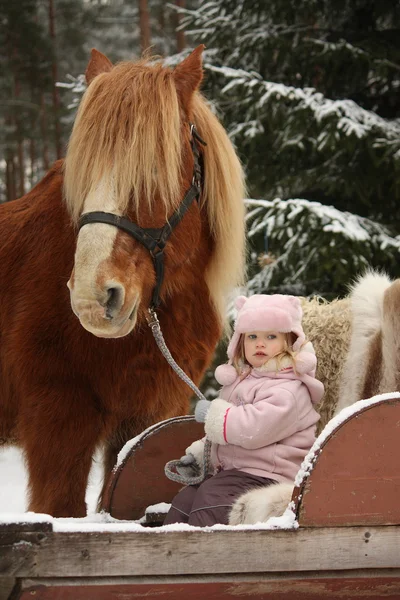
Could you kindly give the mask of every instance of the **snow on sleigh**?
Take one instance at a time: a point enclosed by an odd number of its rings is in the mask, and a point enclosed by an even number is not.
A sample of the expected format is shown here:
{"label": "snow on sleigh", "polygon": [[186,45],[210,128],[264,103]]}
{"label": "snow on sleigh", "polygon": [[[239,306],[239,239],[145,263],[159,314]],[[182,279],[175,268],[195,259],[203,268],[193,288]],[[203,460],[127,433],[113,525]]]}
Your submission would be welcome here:
{"label": "snow on sleigh", "polygon": [[[53,519],[45,515],[23,516],[19,522],[4,522],[0,529],[0,597],[12,600],[29,598],[74,600],[146,597],[150,599],[161,596],[178,600],[207,598],[223,600],[240,596],[269,600],[337,598],[400,598],[400,470],[398,464],[400,432],[399,325],[400,283],[375,279],[374,284],[383,284],[367,301],[381,312],[378,320],[373,320],[356,304],[351,320],[349,299],[323,304],[304,301],[305,327],[320,359],[320,376],[328,388],[321,409],[322,431],[297,476],[290,505],[283,516],[271,519],[268,523],[198,529],[185,526],[160,527],[164,503],[169,503],[180,486],[164,477],[164,463],[182,455],[187,446],[202,435],[203,427],[188,416],[174,418],[152,426],[125,446],[107,487],[98,521]],[[365,291],[361,285],[358,289],[359,298]],[[339,346],[347,352],[337,353]],[[314,323],[321,328],[315,333]]]}

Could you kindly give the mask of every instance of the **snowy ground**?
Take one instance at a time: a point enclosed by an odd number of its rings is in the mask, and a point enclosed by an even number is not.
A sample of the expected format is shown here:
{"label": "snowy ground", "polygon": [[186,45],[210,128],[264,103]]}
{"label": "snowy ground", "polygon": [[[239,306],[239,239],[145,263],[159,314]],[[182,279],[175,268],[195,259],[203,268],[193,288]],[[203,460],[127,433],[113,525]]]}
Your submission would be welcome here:
{"label": "snowy ground", "polygon": [[[0,449],[0,513],[23,513],[26,509],[26,481],[27,483],[26,471],[21,451],[16,448],[12,447],[10,448]],[[93,461],[93,465],[86,497],[89,513],[93,512],[95,508],[102,481],[101,456],[97,454]]]}

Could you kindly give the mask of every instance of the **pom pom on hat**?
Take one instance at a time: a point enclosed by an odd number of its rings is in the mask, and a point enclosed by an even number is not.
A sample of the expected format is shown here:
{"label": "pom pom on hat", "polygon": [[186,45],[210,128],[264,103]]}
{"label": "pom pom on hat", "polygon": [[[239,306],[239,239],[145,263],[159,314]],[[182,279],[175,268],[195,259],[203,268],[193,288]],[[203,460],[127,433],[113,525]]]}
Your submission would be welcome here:
{"label": "pom pom on hat", "polygon": [[218,383],[225,386],[230,385],[234,382],[238,375],[233,365],[228,364],[224,364],[217,367],[215,371],[215,377]]}

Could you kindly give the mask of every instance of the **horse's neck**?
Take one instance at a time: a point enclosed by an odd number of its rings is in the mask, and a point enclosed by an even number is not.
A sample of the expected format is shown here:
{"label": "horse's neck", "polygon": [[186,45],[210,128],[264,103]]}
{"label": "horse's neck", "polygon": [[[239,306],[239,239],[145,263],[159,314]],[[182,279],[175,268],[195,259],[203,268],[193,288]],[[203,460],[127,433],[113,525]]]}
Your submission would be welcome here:
{"label": "horse's neck", "polygon": [[62,206],[62,187],[63,183],[62,168],[62,161],[57,161],[45,176],[25,195],[4,205],[0,214],[0,219],[4,218],[4,225],[8,222],[13,221],[16,226],[24,224],[27,220],[32,219],[34,220],[36,215],[41,212],[45,214],[54,206],[58,212],[61,204]]}
{"label": "horse's neck", "polygon": [[[62,198],[62,162],[58,161],[40,182],[24,196],[2,206],[0,210],[0,230],[2,234],[0,241],[0,277],[10,277],[15,268],[16,264],[22,268],[23,264],[28,262],[35,273],[43,268],[47,271],[50,263],[58,273],[63,270],[63,263],[68,260],[72,263],[74,243],[74,231],[72,226]],[[15,258],[10,261],[10,256]]]}

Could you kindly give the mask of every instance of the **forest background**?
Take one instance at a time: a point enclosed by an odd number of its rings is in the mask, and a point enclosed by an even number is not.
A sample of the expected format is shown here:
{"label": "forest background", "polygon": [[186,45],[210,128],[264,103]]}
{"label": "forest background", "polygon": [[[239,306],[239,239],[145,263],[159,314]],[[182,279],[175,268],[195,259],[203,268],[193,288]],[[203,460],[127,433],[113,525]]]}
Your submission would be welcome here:
{"label": "forest background", "polygon": [[79,99],[85,88],[83,76],[92,46],[106,54],[113,61],[138,58],[149,46],[152,53],[164,57],[172,67],[200,43],[207,45],[204,57],[205,79],[202,89],[230,135],[246,171],[249,200],[247,218],[249,248],[247,293],[291,293],[299,295],[319,294],[328,299],[345,294],[350,281],[367,267],[383,269],[392,277],[400,277],[400,103],[400,3],[396,0],[178,0],[169,2],[155,0],[0,0],[1,69],[0,74],[0,202],[10,201],[24,194],[39,181],[54,160],[63,157]]}

